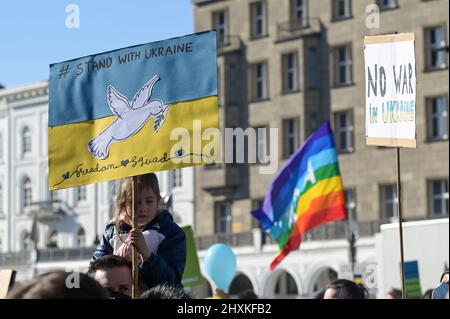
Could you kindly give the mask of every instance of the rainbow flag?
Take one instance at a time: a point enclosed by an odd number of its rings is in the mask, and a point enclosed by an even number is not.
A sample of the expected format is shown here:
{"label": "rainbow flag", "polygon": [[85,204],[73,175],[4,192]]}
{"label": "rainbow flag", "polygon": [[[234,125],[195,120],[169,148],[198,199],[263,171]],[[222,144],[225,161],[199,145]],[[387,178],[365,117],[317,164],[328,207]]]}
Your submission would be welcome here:
{"label": "rainbow flag", "polygon": [[211,163],[212,154],[203,151],[208,142],[202,138],[202,131],[212,128],[218,129],[218,116],[216,31],[208,31],[175,38],[119,49],[50,65],[48,137],[49,185],[51,190],[77,186],[158,171]]}
{"label": "rainbow flag", "polygon": [[308,230],[322,224],[346,218],[345,202],[334,139],[329,122],[326,122],[308,138],[302,146],[296,151],[276,177],[266,192],[263,207],[252,212],[253,216],[258,219],[264,230],[279,244],[280,252],[270,265],[272,271],[290,251],[298,249],[304,234]]}

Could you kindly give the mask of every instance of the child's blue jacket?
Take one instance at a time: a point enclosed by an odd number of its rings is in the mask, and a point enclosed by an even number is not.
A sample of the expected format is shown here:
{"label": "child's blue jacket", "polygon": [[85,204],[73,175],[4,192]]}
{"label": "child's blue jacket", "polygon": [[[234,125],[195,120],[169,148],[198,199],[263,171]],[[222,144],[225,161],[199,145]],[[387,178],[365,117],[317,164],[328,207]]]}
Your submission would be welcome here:
{"label": "child's blue jacket", "polygon": [[[186,239],[184,231],[174,222],[171,214],[166,210],[161,210],[153,220],[142,229],[143,232],[147,230],[156,230],[162,240],[159,244],[156,253],[152,253],[148,259],[140,263],[139,268],[140,274],[145,282],[150,288],[162,284],[168,284],[174,286],[182,286],[182,278],[186,261]],[[114,253],[113,242],[117,239],[114,222],[107,225],[100,243],[93,254],[93,260],[109,255]],[[125,239],[127,234],[133,228],[125,223],[121,222],[119,227],[122,239]]]}

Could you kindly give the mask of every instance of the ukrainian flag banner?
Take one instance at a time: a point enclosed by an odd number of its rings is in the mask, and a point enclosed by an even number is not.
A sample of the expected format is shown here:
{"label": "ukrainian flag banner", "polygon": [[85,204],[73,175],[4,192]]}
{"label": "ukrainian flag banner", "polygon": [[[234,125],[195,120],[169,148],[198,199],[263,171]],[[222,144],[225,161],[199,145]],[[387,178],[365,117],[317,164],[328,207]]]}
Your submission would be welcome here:
{"label": "ukrainian flag banner", "polygon": [[209,128],[218,128],[217,68],[216,57],[216,31],[209,31],[121,49],[50,65],[48,137],[49,186],[51,190],[82,185],[164,170],[210,163],[215,154],[203,152],[209,142],[202,139],[202,131]]}

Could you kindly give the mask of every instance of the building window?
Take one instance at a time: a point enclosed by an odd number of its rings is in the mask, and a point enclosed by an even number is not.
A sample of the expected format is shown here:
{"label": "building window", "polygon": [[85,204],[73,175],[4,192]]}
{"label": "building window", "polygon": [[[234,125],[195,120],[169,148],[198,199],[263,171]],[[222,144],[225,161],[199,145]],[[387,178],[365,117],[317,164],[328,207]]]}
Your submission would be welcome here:
{"label": "building window", "polygon": [[86,201],[87,197],[87,191],[86,186],[79,186],[74,189],[74,197],[75,203],[82,202],[82,201]]}
{"label": "building window", "polygon": [[338,152],[343,153],[354,152],[354,138],[353,115],[353,111],[345,111],[343,112],[339,112],[335,113],[335,127],[336,145]]}
{"label": "building window", "polygon": [[219,67],[217,67],[217,95],[219,98],[219,102],[218,100],[219,106],[220,107],[221,107],[223,103],[221,98],[220,98],[222,95],[222,90],[221,86],[223,81],[222,82],[221,75],[221,71]]}
{"label": "building window", "polygon": [[335,77],[335,86],[341,86],[348,85],[352,84],[352,59],[351,48],[350,44],[345,46],[338,47],[334,49]]}
{"label": "building window", "polygon": [[83,228],[84,227],[80,227],[77,234],[77,247],[85,247],[86,245],[86,239],[85,232]]}
{"label": "building window", "polygon": [[45,188],[47,191],[47,200],[50,202],[54,202],[59,201],[59,197],[60,191],[56,190],[49,190],[49,177],[47,172],[45,183]]}
{"label": "building window", "polygon": [[250,4],[250,8],[251,18],[250,17],[251,25],[251,31],[250,33],[252,38],[255,38],[265,36],[267,33],[267,22],[266,1],[259,1]]}
{"label": "building window", "polygon": [[28,126],[25,126],[22,131],[22,155],[24,155],[31,152],[32,148],[32,138],[30,128],[29,130]]}
{"label": "building window", "polygon": [[346,19],[351,17],[351,0],[333,0],[333,18],[336,20]]}
{"label": "building window", "polygon": [[53,196],[52,192],[54,192],[49,189],[49,180],[48,171],[47,174],[45,176],[44,184],[44,188],[47,192],[46,195],[47,193],[46,199],[50,202],[54,201],[53,200]]}
{"label": "building window", "polygon": [[448,181],[444,179],[442,180],[438,180],[430,181],[428,186],[429,190],[429,215],[434,216],[448,216],[449,212],[449,202]]}
{"label": "building window", "polygon": [[58,190],[53,190],[48,192],[50,193],[49,197],[49,201],[52,202],[58,202],[60,199],[60,191]]}
{"label": "building window", "polygon": [[26,177],[24,177],[22,181],[22,205],[21,205],[23,209],[31,206],[32,198],[32,184],[30,178]]}
{"label": "building window", "polygon": [[251,94],[252,101],[256,101],[263,100],[268,98],[268,92],[267,85],[268,81],[267,76],[267,63],[258,63],[251,66],[251,77],[252,85],[251,83],[252,91],[252,96]]}
{"label": "building window", "polygon": [[291,28],[294,29],[300,28],[309,26],[308,25],[308,8],[307,10],[308,1],[306,0],[291,0]]}
{"label": "building window", "polygon": [[439,26],[427,29],[426,30],[426,55],[427,61],[426,65],[429,70],[441,69],[447,67],[447,47],[444,28],[443,26]]}
{"label": "building window", "polygon": [[445,96],[438,97],[427,99],[427,126],[428,136],[429,140],[444,140],[448,139],[448,104],[447,100]]}
{"label": "building window", "polygon": [[387,185],[380,185],[380,197],[381,215],[382,213],[381,219],[384,220],[392,219],[397,217],[397,188],[396,184],[391,184]]}
{"label": "building window", "polygon": [[224,46],[229,44],[228,33],[228,12],[225,10],[221,11],[218,11],[213,13],[212,17],[213,21],[213,29],[215,29],[217,33],[217,42],[219,46]]}
{"label": "building window", "polygon": [[378,4],[381,10],[385,10],[397,8],[397,0],[378,0]]}
{"label": "building window", "polygon": [[258,127],[260,128],[256,128],[257,135],[256,154],[256,163],[261,164],[267,164],[269,160],[269,136],[268,131],[269,131],[267,127]]}
{"label": "building window", "polygon": [[318,76],[319,72],[318,67],[318,61],[317,52],[316,48],[310,48],[309,50],[308,63],[308,86],[310,89],[314,89],[318,87]]}
{"label": "building window", "polygon": [[229,203],[223,202],[225,203],[220,203],[216,204],[215,221],[215,232],[218,233],[231,233],[232,229],[231,228],[231,207],[230,203]]}
{"label": "building window", "polygon": [[3,135],[0,131],[0,161],[4,160],[3,159]]}
{"label": "building window", "polygon": [[55,230],[53,230],[48,237],[47,244],[47,248],[57,248],[58,246],[58,242],[57,240],[58,236],[58,232]]}
{"label": "building window", "polygon": [[235,105],[238,103],[237,94],[238,79],[237,74],[237,69],[235,65],[231,63],[228,67],[227,86],[226,92],[227,96],[227,99],[226,104],[231,105]]}
{"label": "building window", "polygon": [[110,180],[112,181],[108,181],[108,195],[110,194],[111,197],[114,198],[116,197],[117,193],[118,184],[117,184],[116,180]]}
{"label": "building window", "polygon": [[[237,142],[237,136],[235,135],[233,135],[231,151],[232,153],[232,161],[231,165],[236,165],[238,164],[238,160],[237,147],[238,143]],[[230,150],[229,146],[225,145],[225,153],[226,151],[225,158],[225,162],[229,162],[227,160],[227,154],[229,154]],[[243,160],[241,159],[240,159],[241,161]]]}
{"label": "building window", "polygon": [[[5,218],[5,216],[3,208],[3,191],[2,184],[0,184],[0,220],[4,218]],[[1,249],[0,251],[1,253]]]}
{"label": "building window", "polygon": [[183,186],[182,185],[182,170],[180,169],[176,169],[172,171],[172,187],[174,188]]}
{"label": "building window", "polygon": [[283,92],[288,92],[297,91],[299,86],[298,85],[298,72],[297,53],[290,53],[282,55],[282,86]]}
{"label": "building window", "polygon": [[292,119],[284,119],[282,123],[283,133],[283,158],[287,158],[291,156],[297,149],[299,144],[299,139],[298,135],[299,135],[298,121],[297,117]]}

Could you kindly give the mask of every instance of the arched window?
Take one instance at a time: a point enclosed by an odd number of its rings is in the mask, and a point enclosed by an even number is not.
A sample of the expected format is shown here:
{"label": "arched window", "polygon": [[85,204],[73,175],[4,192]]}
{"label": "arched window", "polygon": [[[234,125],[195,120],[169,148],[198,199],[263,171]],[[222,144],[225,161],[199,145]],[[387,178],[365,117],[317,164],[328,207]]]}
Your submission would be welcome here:
{"label": "arched window", "polygon": [[203,278],[203,282],[202,284],[188,287],[185,287],[186,291],[189,295],[193,296],[194,299],[200,299],[209,297],[213,296],[213,293],[212,288],[209,282],[206,278]]}
{"label": "arched window", "polygon": [[29,130],[28,126],[25,126],[22,131],[22,155],[24,155],[31,152],[32,148],[32,137],[30,129]]}
{"label": "arched window", "polygon": [[22,181],[22,192],[21,201],[22,207],[23,209],[30,206],[32,201],[32,185],[31,181],[29,177],[25,176]]}
{"label": "arched window", "polygon": [[230,285],[229,291],[230,295],[237,295],[243,292],[247,291],[251,291],[255,290],[250,280],[246,275],[242,274],[238,274],[232,281]]}
{"label": "arched window", "polygon": [[314,283],[313,290],[313,294],[315,294],[319,292],[324,290],[327,286],[330,283],[338,279],[338,275],[337,272],[330,268],[327,268],[320,271]]}
{"label": "arched window", "polygon": [[84,231],[83,227],[80,226],[80,227],[77,234],[77,247],[85,247],[86,243],[85,231]]}
{"label": "arched window", "polygon": [[58,246],[57,240],[58,234],[59,233],[55,230],[53,230],[48,237],[47,244],[47,248],[57,248]]}
{"label": "arched window", "polygon": [[298,295],[298,290],[297,285],[293,277],[287,272],[284,271],[278,276],[277,281],[275,287],[275,295],[282,298],[286,299],[290,298],[294,298]]}

